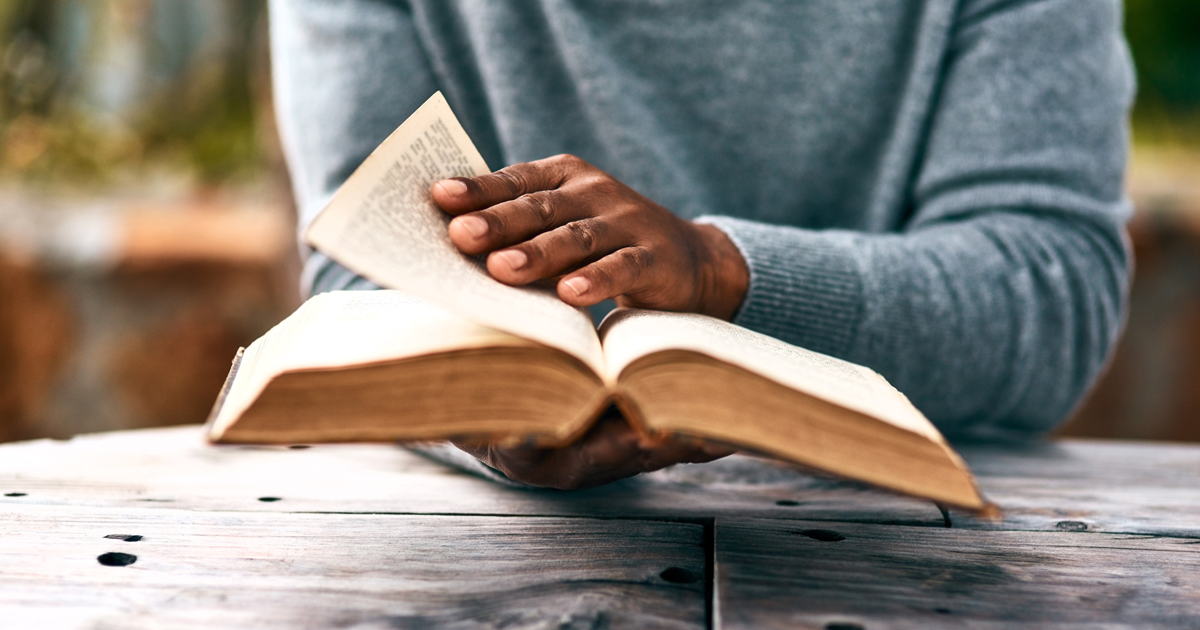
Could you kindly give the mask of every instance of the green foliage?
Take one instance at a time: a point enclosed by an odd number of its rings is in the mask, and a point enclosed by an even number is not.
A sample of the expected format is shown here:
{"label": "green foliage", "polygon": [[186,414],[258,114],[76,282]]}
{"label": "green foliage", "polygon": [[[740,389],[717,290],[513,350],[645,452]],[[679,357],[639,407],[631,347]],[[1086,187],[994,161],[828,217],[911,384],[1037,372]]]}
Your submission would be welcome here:
{"label": "green foliage", "polygon": [[1150,104],[1179,111],[1200,109],[1200,3],[1196,0],[1126,0],[1126,32],[1135,60],[1139,82],[1139,105]]}
{"label": "green foliage", "polygon": [[81,93],[80,70],[63,50],[72,44],[62,40],[69,8],[95,19],[108,6],[129,11],[156,5],[153,1],[105,0],[0,0],[0,179],[88,185],[143,177],[149,170],[189,173],[199,184],[214,184],[261,174],[266,163],[260,126],[266,98],[254,89],[267,81],[261,52],[264,4],[261,0],[226,2],[232,9],[230,47],[218,60],[188,70],[152,90],[133,115],[118,119],[97,114]]}
{"label": "green foliage", "polygon": [[1162,144],[1200,146],[1200,0],[1126,0],[1126,33],[1135,62],[1139,87],[1133,117],[1135,138],[1139,144]]}
{"label": "green foliage", "polygon": [[[216,183],[260,173],[265,162],[260,125],[264,99],[253,90],[267,81],[255,45],[261,42],[263,0],[234,0],[228,5],[236,10],[232,49],[220,68],[190,73],[159,92],[134,121],[98,121],[82,112],[62,54],[55,54],[64,43],[55,39],[67,4],[78,3],[152,5],[153,0],[0,0],[0,178],[84,183],[105,181],[155,168],[188,171],[201,183]],[[1139,142],[1200,144],[1200,0],[1126,0],[1126,32],[1137,68],[1139,91],[1134,113],[1135,132]]]}

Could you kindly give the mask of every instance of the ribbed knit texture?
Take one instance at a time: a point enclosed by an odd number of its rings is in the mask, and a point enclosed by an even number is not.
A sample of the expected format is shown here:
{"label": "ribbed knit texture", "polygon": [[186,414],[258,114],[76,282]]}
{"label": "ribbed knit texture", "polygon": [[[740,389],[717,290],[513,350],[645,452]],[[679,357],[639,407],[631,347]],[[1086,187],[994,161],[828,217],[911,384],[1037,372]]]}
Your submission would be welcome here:
{"label": "ribbed knit texture", "polygon": [[[492,168],[566,152],[581,156],[683,217],[711,222],[729,235],[748,261],[752,282],[735,322],[788,341],[870,366],[883,374],[947,433],[995,434],[1045,431],[1069,415],[1109,355],[1123,318],[1130,260],[1123,233],[1129,210],[1121,188],[1127,141],[1125,118],[1133,90],[1130,60],[1121,35],[1121,9],[1117,0],[604,0],[274,0],[271,5],[277,109],[303,226],[364,157],[434,91],[441,89]],[[321,256],[311,257],[305,275],[310,290],[374,287]]]}
{"label": "ribbed knit texture", "polygon": [[[750,283],[746,297],[735,318],[734,323],[822,353],[844,357],[852,346],[863,303],[861,275],[853,248],[858,236],[852,233],[818,232],[770,225],[726,217],[704,216],[696,221],[717,226],[728,235],[742,253],[750,270]],[[796,327],[797,318],[810,322],[808,327]]]}

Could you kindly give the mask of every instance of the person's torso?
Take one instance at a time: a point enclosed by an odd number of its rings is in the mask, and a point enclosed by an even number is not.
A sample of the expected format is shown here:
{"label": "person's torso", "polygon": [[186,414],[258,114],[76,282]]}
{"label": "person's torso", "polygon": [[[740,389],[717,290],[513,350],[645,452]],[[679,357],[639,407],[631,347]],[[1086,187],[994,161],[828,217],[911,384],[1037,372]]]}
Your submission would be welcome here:
{"label": "person's torso", "polygon": [[709,0],[542,0],[538,2],[484,0],[413,0],[419,37],[440,84],[492,168],[560,153],[575,153],[684,217],[719,214],[788,225],[880,231],[897,229],[905,217],[909,182],[917,165],[953,16],[953,2],[910,0]]}

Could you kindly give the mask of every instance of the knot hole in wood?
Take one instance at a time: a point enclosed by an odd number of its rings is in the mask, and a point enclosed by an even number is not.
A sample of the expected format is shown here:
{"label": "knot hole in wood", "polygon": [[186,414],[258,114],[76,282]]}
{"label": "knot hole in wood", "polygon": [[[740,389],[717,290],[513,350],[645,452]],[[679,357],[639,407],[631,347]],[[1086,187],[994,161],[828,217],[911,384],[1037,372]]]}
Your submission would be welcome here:
{"label": "knot hole in wood", "polygon": [[793,530],[791,533],[804,536],[814,540],[825,542],[835,542],[844,540],[847,538],[836,531],[820,529]]}
{"label": "knot hole in wood", "polygon": [[667,582],[677,584],[691,584],[698,581],[699,577],[689,570],[679,567],[670,567],[660,572],[660,577]]}
{"label": "knot hole in wood", "polygon": [[108,552],[97,557],[98,562],[105,566],[123,567],[133,564],[137,559],[136,555],[119,552]]}

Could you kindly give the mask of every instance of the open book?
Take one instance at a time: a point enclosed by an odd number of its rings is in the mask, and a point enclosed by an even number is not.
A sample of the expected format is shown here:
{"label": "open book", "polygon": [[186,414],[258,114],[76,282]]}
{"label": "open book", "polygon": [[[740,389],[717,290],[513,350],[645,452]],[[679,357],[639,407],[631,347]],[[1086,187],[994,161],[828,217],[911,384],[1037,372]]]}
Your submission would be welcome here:
{"label": "open book", "polygon": [[208,437],[214,442],[267,443],[362,441],[428,441],[470,435],[562,445],[580,437],[607,408],[614,404],[635,428],[648,434],[674,433],[707,439],[908,494],[978,511],[987,507],[965,465],[926,418],[874,371],[701,315],[618,309],[596,331],[587,313],[563,303],[549,290],[506,286],[490,278],[480,260],[460,254],[447,238],[448,217],[433,204],[428,191],[433,182],[447,177],[480,175],[489,171],[441,95],[437,93],[377,149],[348,180],[306,233],[310,244],[366,278],[397,291],[333,292],[316,296],[240,354],[210,418]]}

